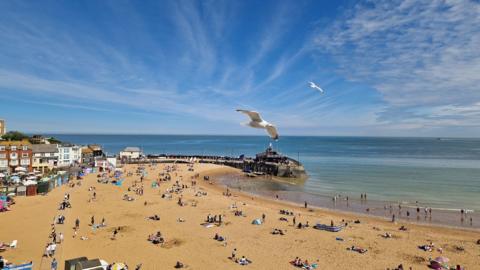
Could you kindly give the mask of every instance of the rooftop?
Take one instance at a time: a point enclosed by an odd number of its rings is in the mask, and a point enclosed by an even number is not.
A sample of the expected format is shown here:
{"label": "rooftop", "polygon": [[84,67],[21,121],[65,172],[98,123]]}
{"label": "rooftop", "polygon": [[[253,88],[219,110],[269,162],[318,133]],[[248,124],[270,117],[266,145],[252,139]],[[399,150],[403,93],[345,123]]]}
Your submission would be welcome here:
{"label": "rooftop", "polygon": [[34,144],[33,146],[32,144],[32,149],[33,153],[57,153],[58,151],[57,145],[53,144]]}
{"label": "rooftop", "polygon": [[138,147],[127,147],[122,151],[127,152],[141,152],[140,148]]}

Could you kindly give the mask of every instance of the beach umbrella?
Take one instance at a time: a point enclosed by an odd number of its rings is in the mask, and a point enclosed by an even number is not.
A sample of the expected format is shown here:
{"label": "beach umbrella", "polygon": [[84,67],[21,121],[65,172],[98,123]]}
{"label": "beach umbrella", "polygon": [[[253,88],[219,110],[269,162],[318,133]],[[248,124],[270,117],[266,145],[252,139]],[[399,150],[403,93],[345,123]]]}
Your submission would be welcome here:
{"label": "beach umbrella", "polygon": [[38,177],[33,176],[29,176],[25,179],[30,180],[34,180]]}
{"label": "beach umbrella", "polygon": [[0,178],[6,177],[5,176],[5,174],[1,173],[0,174]]}
{"label": "beach umbrella", "polygon": [[122,270],[126,269],[126,268],[125,264],[121,263],[115,263],[112,267],[111,269],[114,270]]}
{"label": "beach umbrella", "polygon": [[22,167],[16,167],[15,170],[17,172],[25,172],[26,170],[26,168]]}
{"label": "beach umbrella", "polygon": [[436,260],[433,260],[441,264],[444,264],[449,262],[449,259],[446,257],[441,256],[434,259]]}
{"label": "beach umbrella", "polygon": [[23,184],[26,186],[32,185],[36,185],[38,183],[36,181],[30,180],[26,180],[28,181],[24,181]]}

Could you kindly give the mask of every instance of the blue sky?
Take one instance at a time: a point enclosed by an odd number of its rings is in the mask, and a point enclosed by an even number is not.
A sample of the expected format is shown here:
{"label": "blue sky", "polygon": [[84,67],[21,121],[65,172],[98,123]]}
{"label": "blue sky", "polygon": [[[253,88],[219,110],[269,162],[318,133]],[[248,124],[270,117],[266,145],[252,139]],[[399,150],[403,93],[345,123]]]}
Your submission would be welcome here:
{"label": "blue sky", "polygon": [[[277,125],[281,135],[448,136],[479,137],[480,131],[480,3],[475,1],[234,1],[0,1],[0,118],[7,119],[7,128],[32,132],[171,134],[264,134],[262,130],[249,129],[239,124],[246,121],[245,116],[234,111],[238,108],[257,110],[269,121]],[[307,86],[312,79],[326,90],[323,95]]]}

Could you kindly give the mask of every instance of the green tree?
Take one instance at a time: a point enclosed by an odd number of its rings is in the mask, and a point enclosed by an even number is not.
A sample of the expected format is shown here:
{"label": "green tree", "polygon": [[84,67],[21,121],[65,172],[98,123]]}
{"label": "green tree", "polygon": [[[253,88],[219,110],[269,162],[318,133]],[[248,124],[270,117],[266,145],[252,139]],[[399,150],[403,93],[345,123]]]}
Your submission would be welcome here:
{"label": "green tree", "polygon": [[2,139],[10,141],[19,141],[30,138],[28,136],[18,131],[10,131],[8,132],[2,136]]}

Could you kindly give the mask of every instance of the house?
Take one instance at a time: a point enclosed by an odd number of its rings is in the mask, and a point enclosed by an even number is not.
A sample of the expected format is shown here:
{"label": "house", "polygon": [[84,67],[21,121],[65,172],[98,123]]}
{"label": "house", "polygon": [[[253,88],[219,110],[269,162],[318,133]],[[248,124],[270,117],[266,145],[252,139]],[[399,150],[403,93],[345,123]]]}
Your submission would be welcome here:
{"label": "house", "polygon": [[86,146],[85,146],[81,148],[81,163],[84,164],[91,164],[95,162],[94,153],[94,152],[90,147]]}
{"label": "house", "polygon": [[81,149],[81,147],[76,145],[68,144],[59,144],[58,147],[59,152],[58,167],[65,167],[80,163],[82,158]]}
{"label": "house", "polygon": [[31,143],[27,140],[23,140],[21,141],[0,141],[0,171],[9,172],[9,173],[14,172],[17,167],[22,167],[26,169],[26,171],[31,172],[32,170],[32,147]]}
{"label": "house", "polygon": [[137,159],[141,157],[142,155],[140,148],[136,147],[127,147],[122,151],[120,151],[119,155],[120,159],[125,160],[133,159]]}
{"label": "house", "polygon": [[33,169],[41,172],[46,173],[50,171],[57,166],[59,158],[59,150],[57,145],[53,144],[33,144],[32,147],[33,161],[32,165]]}
{"label": "house", "polygon": [[94,158],[99,157],[103,157],[104,155],[103,150],[101,146],[96,144],[92,144],[88,145],[88,149],[89,148],[92,150],[93,154],[93,156]]}
{"label": "house", "polygon": [[46,138],[41,135],[34,135],[30,138],[30,142],[33,144],[50,144],[50,143],[47,138]]}
{"label": "house", "polygon": [[117,160],[115,156],[109,156],[105,157],[100,157],[95,159],[95,167],[101,168],[103,170],[116,168],[117,164]]}

